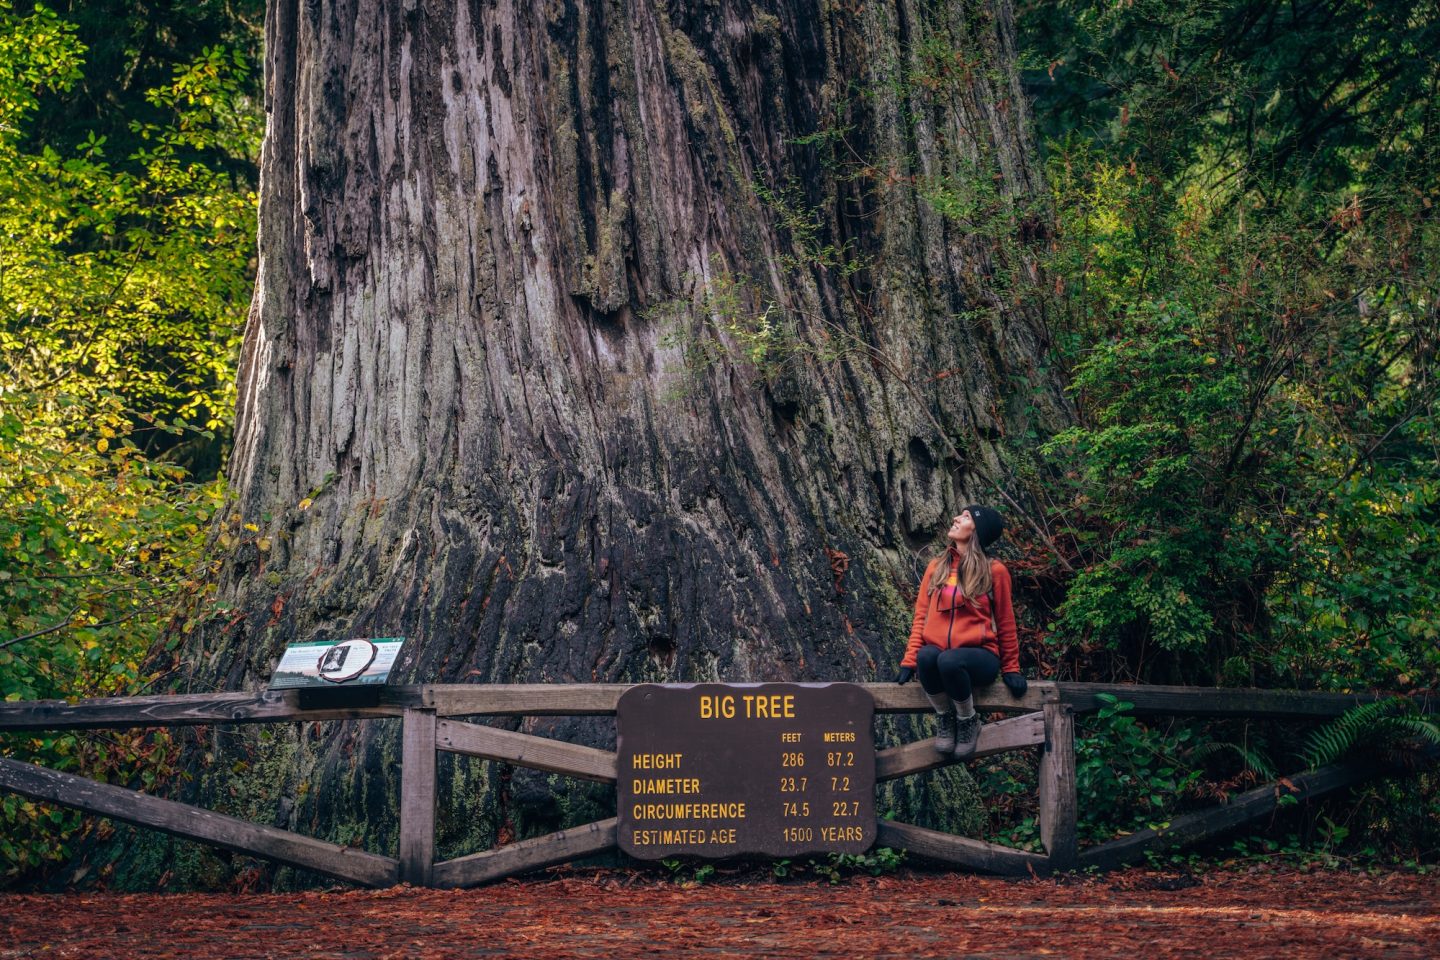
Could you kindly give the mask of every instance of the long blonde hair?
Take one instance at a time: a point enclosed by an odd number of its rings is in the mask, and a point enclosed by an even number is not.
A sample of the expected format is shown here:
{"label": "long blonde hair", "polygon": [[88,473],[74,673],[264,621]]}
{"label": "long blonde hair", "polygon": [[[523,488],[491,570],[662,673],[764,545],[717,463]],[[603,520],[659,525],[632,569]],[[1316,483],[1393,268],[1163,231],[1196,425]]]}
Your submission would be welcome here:
{"label": "long blonde hair", "polygon": [[[976,537],[972,535],[967,551],[960,557],[957,574],[962,596],[971,600],[989,593],[993,585],[990,561]],[[936,592],[948,573],[948,558],[951,548],[947,547],[930,565],[931,573],[924,588],[928,597]]]}

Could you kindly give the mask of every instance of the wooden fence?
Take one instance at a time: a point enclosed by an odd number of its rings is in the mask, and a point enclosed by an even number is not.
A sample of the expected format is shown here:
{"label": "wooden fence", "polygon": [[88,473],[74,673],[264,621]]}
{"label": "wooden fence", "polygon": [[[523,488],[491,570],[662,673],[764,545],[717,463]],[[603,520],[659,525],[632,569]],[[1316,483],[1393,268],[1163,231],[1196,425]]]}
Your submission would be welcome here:
{"label": "wooden fence", "polygon": [[[399,718],[403,719],[399,842],[396,858],[319,840],[31,764],[0,758],[0,789],[379,888],[404,881],[419,886],[464,887],[612,850],[617,847],[617,817],[441,862],[434,859],[437,752],[446,751],[613,785],[618,775],[615,752],[468,722],[459,717],[612,715],[628,684],[582,685],[426,685],[385,687],[379,706],[300,709],[296,693],[243,693],[0,703],[0,732]],[[1299,692],[1034,682],[1023,699],[1014,699],[998,685],[975,693],[978,709],[1016,714],[983,727],[974,758],[1039,745],[1039,824],[1043,855],[892,821],[878,820],[877,843],[934,861],[1004,875],[1095,867],[1106,869],[1136,862],[1149,852],[1178,846],[1271,814],[1285,797],[1310,798],[1376,774],[1377,768],[1365,763],[1345,763],[1290,776],[1239,795],[1214,809],[1177,817],[1162,829],[1147,830],[1081,851],[1077,845],[1074,715],[1102,707],[1099,695],[1110,693],[1134,704],[1134,714],[1317,720],[1332,717],[1373,697]],[[876,751],[877,781],[913,775],[954,762],[936,755],[928,739]],[[931,711],[918,685],[863,684],[875,700],[877,713],[922,713]]]}

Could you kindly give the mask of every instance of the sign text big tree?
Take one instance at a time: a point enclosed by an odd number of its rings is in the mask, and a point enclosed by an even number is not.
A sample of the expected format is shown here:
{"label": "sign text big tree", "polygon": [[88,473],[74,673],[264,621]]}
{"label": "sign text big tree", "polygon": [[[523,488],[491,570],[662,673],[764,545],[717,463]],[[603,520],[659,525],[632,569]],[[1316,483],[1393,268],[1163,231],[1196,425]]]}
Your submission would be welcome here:
{"label": "sign text big tree", "polygon": [[[1010,3],[653,2],[272,1],[267,12],[266,108],[257,289],[243,347],[238,422],[214,611],[205,611],[181,650],[192,690],[257,687],[290,639],[401,635],[410,638],[395,678],[421,682],[870,679],[890,669],[908,616],[896,585],[914,582],[910,551],[933,540],[957,503],[1023,492],[1006,477],[998,444],[1064,417],[1053,384],[1042,378],[1043,327],[1021,288],[1036,277],[1028,246],[1045,232],[1030,210],[1038,188],[1014,63]],[[272,791],[276,818],[337,821],[387,798],[373,774],[394,758],[394,736],[352,732],[289,743],[279,774],[246,789]],[[472,829],[493,834],[525,800],[547,794],[520,781],[466,787],[484,811]]]}

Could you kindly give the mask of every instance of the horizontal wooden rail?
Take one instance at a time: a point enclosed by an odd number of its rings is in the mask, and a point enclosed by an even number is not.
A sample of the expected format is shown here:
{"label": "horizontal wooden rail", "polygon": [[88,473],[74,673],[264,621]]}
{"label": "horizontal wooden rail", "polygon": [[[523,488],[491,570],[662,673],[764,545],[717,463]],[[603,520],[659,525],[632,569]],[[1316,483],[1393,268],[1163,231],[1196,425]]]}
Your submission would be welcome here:
{"label": "horizontal wooden rail", "polygon": [[614,715],[620,697],[633,685],[627,684],[478,684],[474,685],[428,685],[423,688],[423,702],[441,717],[472,715],[511,716],[534,716]]}
{"label": "horizontal wooden rail", "polygon": [[1219,807],[1176,817],[1163,827],[1138,831],[1128,836],[1087,849],[1078,856],[1081,868],[1093,867],[1105,870],[1140,862],[1149,853],[1172,849],[1213,836],[1255,819],[1272,814],[1286,795],[1301,799],[1308,799],[1349,785],[1376,775],[1382,771],[1377,765],[1365,763],[1340,763],[1288,777],[1283,781],[1269,783],[1238,795]]}
{"label": "horizontal wooden rail", "polygon": [[57,700],[0,703],[0,731],[48,730],[203,725],[222,723],[264,723],[293,721],[398,718],[406,705],[418,705],[421,687],[387,687],[382,693],[382,705],[375,707],[301,709],[298,704],[298,692],[230,693],[111,698],[80,700],[73,703]]}
{"label": "horizontal wooden rail", "polygon": [[[1098,695],[1108,694],[1132,704],[1134,715],[1178,715],[1216,717],[1243,717],[1259,719],[1322,719],[1338,716],[1355,706],[1392,696],[1388,694],[1364,693],[1333,693],[1287,690],[1081,683],[1057,682],[1060,700],[1079,712],[1096,711],[1105,705]],[[1438,704],[1433,699],[1421,697],[1413,700],[1422,711],[1434,712]]]}
{"label": "horizontal wooden rail", "polygon": [[492,850],[435,864],[432,873],[432,884],[448,888],[472,886],[519,873],[605,852],[616,847],[618,818],[604,820],[563,830],[541,837],[522,841]]}
{"label": "horizontal wooden rail", "polygon": [[[1027,713],[1040,710],[1044,703],[1058,701],[1057,685],[1046,681],[1030,682],[1025,697],[1015,698],[999,681],[972,691],[976,708],[985,712]],[[877,713],[933,713],[933,709],[918,682],[902,685],[892,683],[860,683],[872,695]]]}
{"label": "horizontal wooden rail", "polygon": [[391,886],[397,882],[397,860],[360,850],[333,844],[115,786],[13,760],[0,758],[0,788],[41,800],[49,801],[250,855],[256,855],[362,885],[376,887]]}
{"label": "horizontal wooden rail", "polygon": [[[1044,715],[1038,711],[994,723],[982,725],[978,742],[972,759],[1045,743]],[[927,739],[900,746],[876,751],[876,781],[890,780],[938,768],[956,762],[953,758],[940,756],[934,748],[932,739]]]}
{"label": "horizontal wooden rail", "polygon": [[[86,699],[70,702],[61,700],[0,702],[0,731],[20,731],[259,723],[324,720],[399,718],[405,708],[432,708],[440,717],[469,715],[524,716],[614,715],[619,698],[632,684],[447,684],[443,685],[396,685],[383,687],[379,707],[300,708],[297,691],[248,693],[242,692]],[[976,705],[987,711],[1029,712],[1056,698],[1054,684],[1035,682],[1024,699],[1012,698],[999,683],[976,692]],[[860,685],[870,692],[880,713],[918,713],[932,710],[918,684],[868,683]]]}
{"label": "horizontal wooden rail", "polygon": [[511,762],[517,765],[603,783],[616,783],[617,758],[614,752],[547,738],[451,720],[438,720],[435,745],[440,749],[486,759]]}
{"label": "horizontal wooden rail", "polygon": [[[489,715],[495,716],[558,715],[614,715],[620,697],[633,685],[623,684],[515,684],[430,685],[423,688],[423,702],[440,716]],[[1014,698],[999,682],[975,691],[976,707],[986,711],[1029,712],[1058,699],[1055,684],[1037,681],[1030,684],[1025,698]],[[903,685],[892,683],[860,683],[874,699],[876,713],[918,713],[933,711],[918,683]]]}
{"label": "horizontal wooden rail", "polygon": [[1045,856],[899,822],[879,820],[876,844],[897,849],[932,860],[997,874],[1022,875],[1033,871],[1043,874],[1048,868],[1048,861]]}

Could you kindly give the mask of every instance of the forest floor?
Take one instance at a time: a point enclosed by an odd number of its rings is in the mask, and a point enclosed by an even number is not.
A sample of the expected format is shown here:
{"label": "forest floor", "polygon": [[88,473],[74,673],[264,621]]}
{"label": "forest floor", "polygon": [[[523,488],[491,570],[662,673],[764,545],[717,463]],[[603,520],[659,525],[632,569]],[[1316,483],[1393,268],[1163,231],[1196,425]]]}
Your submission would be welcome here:
{"label": "forest floor", "polygon": [[0,958],[355,958],[422,957],[426,960],[467,957],[590,958],[677,956],[716,958],[794,957],[1165,958],[1194,957],[1434,958],[1440,955],[1440,879],[1411,872],[1346,872],[1259,867],[1200,874],[1131,869],[1102,876],[1015,880],[912,871],[838,882],[778,881],[757,874],[691,886],[620,871],[568,870],[468,891],[438,891],[409,888],[288,894],[124,894],[0,895]]}

